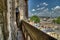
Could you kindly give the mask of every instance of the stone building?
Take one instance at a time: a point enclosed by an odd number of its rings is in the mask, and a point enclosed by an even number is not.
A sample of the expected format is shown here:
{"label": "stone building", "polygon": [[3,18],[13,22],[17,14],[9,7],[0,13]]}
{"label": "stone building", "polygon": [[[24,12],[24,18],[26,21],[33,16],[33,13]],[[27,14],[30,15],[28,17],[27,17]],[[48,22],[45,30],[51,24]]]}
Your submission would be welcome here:
{"label": "stone building", "polygon": [[7,16],[8,24],[9,36],[8,40],[16,40],[17,29],[16,20],[16,11],[17,3],[16,5],[17,1],[18,0],[7,0],[7,8],[8,12],[7,10]]}
{"label": "stone building", "polygon": [[17,20],[17,24],[19,25],[19,22],[22,20],[26,20],[28,17],[28,0],[18,0],[16,4],[18,6],[15,8],[18,8],[16,11],[18,10],[19,12],[15,14],[19,16],[16,17]]}
{"label": "stone building", "polygon": [[28,0],[20,0],[19,2],[19,6],[20,10],[19,8],[20,14],[20,19],[24,19],[28,18]]}
{"label": "stone building", "polygon": [[[28,12],[27,12],[27,0],[0,0],[0,40],[16,40],[17,35],[16,34],[17,34],[17,23],[16,23],[16,18],[18,21],[19,22],[20,20],[27,19],[27,16],[29,16],[27,15]],[[19,13],[18,13],[18,17],[16,17],[16,8],[18,8],[19,11]],[[17,18],[18,18],[18,19]]]}
{"label": "stone building", "polygon": [[16,18],[15,14],[16,16],[15,11],[15,6],[16,8],[15,4],[16,0],[0,0],[0,40],[13,40],[11,39],[15,40],[16,36],[16,29],[17,31],[16,27],[17,29],[16,22]]}
{"label": "stone building", "polygon": [[5,40],[3,39],[7,40],[6,39],[8,36],[7,32],[8,34],[7,25],[7,16],[6,18],[7,14],[6,15],[7,11],[7,2],[6,1],[8,0],[0,0],[0,40]]}

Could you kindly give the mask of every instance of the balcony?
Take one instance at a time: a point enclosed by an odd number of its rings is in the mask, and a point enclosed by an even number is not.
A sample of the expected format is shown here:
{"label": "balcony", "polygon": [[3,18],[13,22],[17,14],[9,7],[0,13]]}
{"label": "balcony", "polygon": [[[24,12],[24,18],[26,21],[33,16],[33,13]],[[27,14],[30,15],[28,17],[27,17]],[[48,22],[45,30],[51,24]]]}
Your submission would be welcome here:
{"label": "balcony", "polygon": [[48,35],[48,34],[45,33],[40,30],[39,30],[33,26],[24,21],[21,21],[21,23],[19,27],[22,31],[24,39],[27,40],[58,40],[54,38],[53,37]]}

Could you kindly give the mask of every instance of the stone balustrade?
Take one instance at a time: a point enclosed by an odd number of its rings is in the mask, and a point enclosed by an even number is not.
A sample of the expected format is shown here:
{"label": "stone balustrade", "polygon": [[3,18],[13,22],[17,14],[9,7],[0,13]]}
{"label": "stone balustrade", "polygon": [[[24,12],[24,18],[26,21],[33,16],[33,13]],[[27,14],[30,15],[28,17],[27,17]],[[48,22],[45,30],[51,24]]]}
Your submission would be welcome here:
{"label": "stone balustrade", "polygon": [[22,30],[25,40],[58,40],[54,38],[43,32],[39,30],[33,26],[24,21],[22,21],[20,28],[22,28]]}

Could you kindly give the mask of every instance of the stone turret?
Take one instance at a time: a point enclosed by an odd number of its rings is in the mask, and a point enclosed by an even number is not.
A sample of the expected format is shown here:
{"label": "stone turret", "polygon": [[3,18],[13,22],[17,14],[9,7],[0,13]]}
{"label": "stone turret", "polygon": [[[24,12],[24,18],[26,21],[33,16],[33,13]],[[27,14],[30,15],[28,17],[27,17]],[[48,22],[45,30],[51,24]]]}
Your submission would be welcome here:
{"label": "stone turret", "polygon": [[[0,40],[6,40],[8,38],[8,34],[7,23],[7,0],[0,0]],[[2,38],[1,39],[1,37],[2,37]]]}
{"label": "stone turret", "polygon": [[19,1],[20,13],[20,20],[22,20],[23,18],[23,20],[27,18],[28,14],[28,9],[26,8],[28,8],[27,4],[27,0],[21,0]]}
{"label": "stone turret", "polygon": [[[18,20],[20,20],[24,19],[22,20],[27,19],[27,15],[28,17],[27,12],[28,12],[27,9],[27,0],[0,0],[0,15],[1,13],[0,18],[0,31],[1,33],[0,34],[2,38],[0,38],[1,40],[5,39],[3,40],[16,40],[17,27],[16,22],[16,7],[18,7],[19,11],[19,15],[17,16],[19,16]],[[1,27],[1,25],[2,25],[2,26]]]}

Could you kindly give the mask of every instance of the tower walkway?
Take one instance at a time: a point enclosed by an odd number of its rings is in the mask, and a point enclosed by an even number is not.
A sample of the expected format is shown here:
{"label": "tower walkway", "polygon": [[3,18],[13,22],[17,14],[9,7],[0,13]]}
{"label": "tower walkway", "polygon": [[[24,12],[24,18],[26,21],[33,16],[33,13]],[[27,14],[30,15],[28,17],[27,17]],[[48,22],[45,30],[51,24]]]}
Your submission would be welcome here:
{"label": "tower walkway", "polygon": [[17,40],[24,40],[24,38],[21,30],[18,28],[17,35]]}
{"label": "tower walkway", "polygon": [[49,36],[49,35],[45,33],[40,30],[39,30],[33,26],[24,21],[21,21],[21,24],[19,28],[18,29],[17,36],[18,34],[17,38],[19,39],[16,40],[56,40],[58,39],[51,37],[53,36]]}

